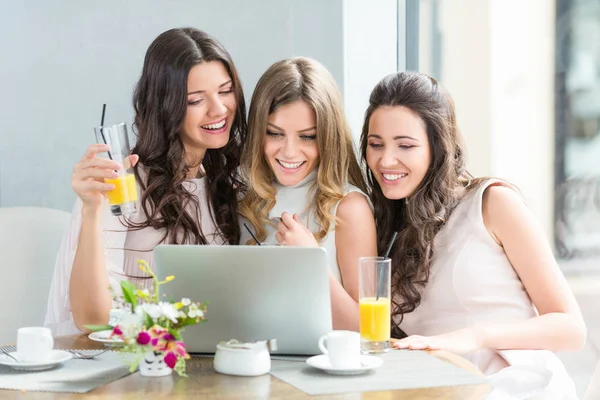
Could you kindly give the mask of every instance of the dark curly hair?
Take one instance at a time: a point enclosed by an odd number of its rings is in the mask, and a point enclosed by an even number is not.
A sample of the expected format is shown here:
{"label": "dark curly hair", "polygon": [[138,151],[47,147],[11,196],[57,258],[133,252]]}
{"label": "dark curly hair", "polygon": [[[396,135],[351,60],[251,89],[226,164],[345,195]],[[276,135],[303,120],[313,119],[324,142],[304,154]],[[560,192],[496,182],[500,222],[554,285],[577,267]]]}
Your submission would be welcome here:
{"label": "dark curly hair", "polygon": [[465,153],[460,133],[457,126],[453,101],[443,87],[434,79],[426,75],[414,72],[400,72],[385,77],[372,91],[361,135],[361,151],[363,160],[366,164],[367,139],[370,119],[376,109],[384,106],[407,107],[425,123],[431,158],[431,163],[425,176],[408,201],[404,199],[394,200],[386,198],[372,172],[367,170],[367,182],[371,189],[370,194],[375,210],[378,244],[378,250],[381,255],[389,244],[394,232],[399,232],[391,251],[393,299],[392,304],[392,336],[399,338],[406,336],[400,327],[404,314],[414,311],[421,301],[421,291],[428,281],[433,255],[434,239],[466,192],[466,186],[470,189],[479,185],[481,180],[474,180],[466,170]]}
{"label": "dark curly hair", "polygon": [[134,171],[142,190],[141,207],[148,220],[139,224],[128,223],[138,229],[149,227],[166,230],[163,240],[171,243],[208,244],[198,219],[200,207],[197,199],[182,186],[191,166],[186,164],[183,145],[180,135],[187,109],[187,80],[190,69],[199,63],[215,61],[221,62],[231,77],[237,104],[237,109],[231,128],[229,141],[225,147],[218,149],[208,149],[202,161],[207,187],[207,199],[212,208],[219,233],[226,243],[239,244],[240,235],[237,214],[238,191],[244,188],[238,173],[242,145],[245,140],[247,130],[245,102],[241,82],[231,57],[219,42],[203,31],[192,28],[170,29],[159,35],[152,43],[146,53],[142,74],[137,84],[133,99],[135,114],[134,124],[137,140],[133,153],[139,155],[140,160]]}

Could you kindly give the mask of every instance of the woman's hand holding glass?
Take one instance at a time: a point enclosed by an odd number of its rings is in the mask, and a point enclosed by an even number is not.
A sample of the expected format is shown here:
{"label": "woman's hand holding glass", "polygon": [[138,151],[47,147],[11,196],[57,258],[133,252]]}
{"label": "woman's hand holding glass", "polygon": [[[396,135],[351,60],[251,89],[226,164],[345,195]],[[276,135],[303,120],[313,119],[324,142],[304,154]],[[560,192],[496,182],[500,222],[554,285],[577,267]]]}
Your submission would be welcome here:
{"label": "woman's hand holding glass", "polygon": [[[102,144],[94,144],[89,146],[81,160],[75,164],[72,176],[72,186],[74,190],[83,203],[83,208],[92,211],[98,211],[102,206],[107,192],[114,189],[116,185],[105,183],[103,179],[109,179],[118,177],[117,170],[129,167],[112,160],[98,157],[98,154],[109,151],[109,146]],[[138,160],[138,155],[130,155],[128,159],[132,167]]]}

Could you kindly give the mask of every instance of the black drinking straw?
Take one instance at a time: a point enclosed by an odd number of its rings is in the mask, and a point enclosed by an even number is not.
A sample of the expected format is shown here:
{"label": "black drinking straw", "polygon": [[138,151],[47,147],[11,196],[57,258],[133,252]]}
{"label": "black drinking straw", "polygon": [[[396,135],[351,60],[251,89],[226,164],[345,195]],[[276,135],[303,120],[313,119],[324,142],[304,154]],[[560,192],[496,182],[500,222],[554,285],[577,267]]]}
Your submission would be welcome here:
{"label": "black drinking straw", "polygon": [[[398,233],[399,232],[394,232],[387,248],[384,254],[383,259],[388,258],[390,252],[397,237]],[[379,272],[378,283],[377,287],[376,300],[378,300],[380,296],[382,291],[383,281],[383,275],[384,275],[381,270]]]}
{"label": "black drinking straw", "polygon": [[[104,123],[106,107],[106,104],[103,104],[101,119],[100,130],[101,135],[105,145],[107,142],[103,132]],[[111,153],[108,150],[108,155],[111,160],[113,160]]]}
{"label": "black drinking straw", "polygon": [[244,226],[255,241],[259,246],[262,245],[261,243],[256,237],[246,223],[244,223]]}

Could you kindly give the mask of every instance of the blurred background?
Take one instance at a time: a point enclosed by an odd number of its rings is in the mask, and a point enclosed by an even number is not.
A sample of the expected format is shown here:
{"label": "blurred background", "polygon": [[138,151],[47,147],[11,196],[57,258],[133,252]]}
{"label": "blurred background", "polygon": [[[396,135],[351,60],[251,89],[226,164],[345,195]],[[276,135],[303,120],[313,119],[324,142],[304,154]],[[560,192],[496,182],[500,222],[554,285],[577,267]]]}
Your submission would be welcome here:
{"label": "blurred background", "polygon": [[317,58],[333,73],[343,93],[346,111],[356,139],[359,135],[370,91],[382,76],[400,70],[418,70],[436,77],[453,95],[457,108],[459,125],[467,143],[469,167],[473,175],[502,177],[518,185],[545,232],[562,269],[578,299],[588,325],[588,344],[582,352],[561,355],[583,395],[600,355],[600,308],[594,304],[600,300],[600,73],[600,3],[596,0],[233,0],[212,1],[202,0],[102,0],[24,0],[0,5],[0,75],[2,90],[0,101],[0,206],[38,206],[70,211],[75,197],[70,186],[71,168],[94,138],[93,127],[100,123],[102,103],[107,103],[106,123],[132,122],[132,90],[140,74],[145,51],[156,35],[172,27],[192,26],[205,30],[220,40],[232,55],[239,70],[248,101],[257,80],[273,61],[299,55]]}

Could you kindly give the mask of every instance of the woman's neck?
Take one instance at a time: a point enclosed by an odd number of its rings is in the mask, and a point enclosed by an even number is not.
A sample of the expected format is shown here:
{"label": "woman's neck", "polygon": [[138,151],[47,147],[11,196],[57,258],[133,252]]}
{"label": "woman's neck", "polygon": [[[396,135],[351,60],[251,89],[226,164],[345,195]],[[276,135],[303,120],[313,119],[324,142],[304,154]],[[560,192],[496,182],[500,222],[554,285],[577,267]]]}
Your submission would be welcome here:
{"label": "woman's neck", "polygon": [[202,149],[186,149],[185,154],[185,161],[188,168],[188,172],[186,178],[191,179],[200,178],[204,176],[204,169],[202,166],[202,162],[206,152],[206,150]]}

